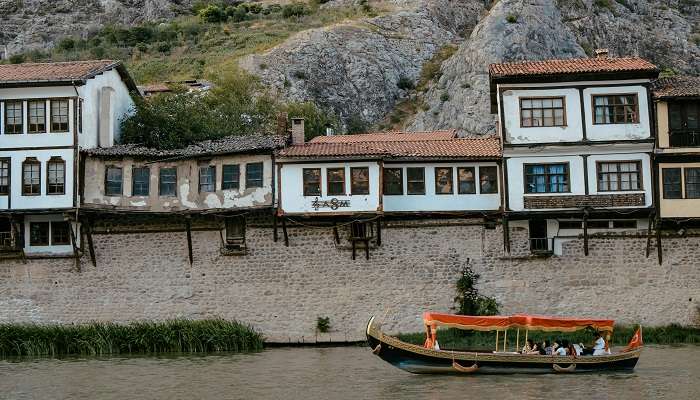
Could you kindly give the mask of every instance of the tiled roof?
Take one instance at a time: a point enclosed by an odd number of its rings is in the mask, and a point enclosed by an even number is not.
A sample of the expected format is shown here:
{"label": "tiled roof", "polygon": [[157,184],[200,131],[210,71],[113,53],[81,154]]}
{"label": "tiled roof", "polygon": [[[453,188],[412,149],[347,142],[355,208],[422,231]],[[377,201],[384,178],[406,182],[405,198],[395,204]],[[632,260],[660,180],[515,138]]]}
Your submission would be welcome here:
{"label": "tiled roof", "polygon": [[638,57],[622,57],[618,58],[599,57],[595,58],[563,59],[535,61],[528,61],[491,64],[489,67],[489,73],[492,79],[506,78],[579,74],[594,73],[631,72],[648,73],[652,74],[658,72],[657,66],[646,60]]}
{"label": "tiled roof", "polygon": [[[328,143],[326,138],[321,141],[313,141],[300,145],[290,146],[280,151],[280,157],[313,159],[324,158],[338,159],[345,158],[358,158],[363,157],[389,159],[395,158],[402,159],[442,158],[465,159],[490,159],[500,157],[501,151],[500,140],[496,137],[484,137],[458,138],[454,136],[454,131],[451,136],[444,134],[425,137],[425,133],[402,133],[395,136],[391,133],[383,134],[349,135],[354,137],[352,141]],[[386,136],[386,140],[380,141],[378,136]]]}
{"label": "tiled roof", "polygon": [[149,158],[157,159],[162,158],[185,158],[209,155],[241,153],[258,151],[273,150],[283,147],[286,141],[285,137],[270,135],[232,135],[221,139],[204,141],[186,147],[181,149],[163,150],[155,149],[133,144],[116,145],[111,147],[90,149],[83,151],[90,156],[110,158],[115,157],[126,157]]}
{"label": "tiled roof", "polygon": [[91,61],[79,61],[44,63],[34,63],[12,64],[0,65],[0,83],[27,82],[45,82],[81,80],[90,78],[95,75],[120,65],[120,61],[108,60],[95,60]]}
{"label": "tiled roof", "polygon": [[675,76],[660,78],[653,82],[653,96],[656,98],[684,97],[700,97],[700,77],[686,76]]}
{"label": "tiled roof", "polygon": [[445,140],[446,139],[451,139],[456,137],[456,130],[450,130],[424,131],[415,132],[395,131],[367,133],[363,134],[345,135],[319,136],[310,140],[309,143],[347,143],[370,142],[403,141]]}

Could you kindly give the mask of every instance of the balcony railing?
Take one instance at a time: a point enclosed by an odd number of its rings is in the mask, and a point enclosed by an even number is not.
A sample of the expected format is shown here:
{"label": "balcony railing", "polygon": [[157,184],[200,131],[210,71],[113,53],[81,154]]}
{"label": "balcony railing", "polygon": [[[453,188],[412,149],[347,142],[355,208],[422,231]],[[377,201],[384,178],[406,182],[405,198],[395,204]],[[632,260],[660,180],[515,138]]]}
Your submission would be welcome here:
{"label": "balcony railing", "polygon": [[530,238],[530,249],[532,254],[553,254],[553,238]]}
{"label": "balcony railing", "polygon": [[0,232],[0,251],[10,251],[15,250],[15,248],[12,244],[12,233],[8,231],[6,232]]}
{"label": "balcony railing", "polygon": [[700,147],[700,129],[684,129],[682,130],[671,130],[669,134],[670,147]]}

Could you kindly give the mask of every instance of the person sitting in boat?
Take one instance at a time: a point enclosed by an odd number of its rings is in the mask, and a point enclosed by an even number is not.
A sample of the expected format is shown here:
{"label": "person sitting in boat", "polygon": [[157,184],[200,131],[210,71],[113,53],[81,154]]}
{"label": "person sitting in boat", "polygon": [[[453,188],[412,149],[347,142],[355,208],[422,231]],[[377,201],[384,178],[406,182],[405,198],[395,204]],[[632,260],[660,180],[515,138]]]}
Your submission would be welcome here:
{"label": "person sitting in boat", "polygon": [[537,344],[536,345],[532,339],[527,339],[525,346],[522,349],[521,354],[539,354],[539,350]]}
{"label": "person sitting in boat", "polygon": [[550,344],[549,340],[544,340],[540,347],[540,354],[543,355],[552,355],[553,349],[551,345]]}
{"label": "person sitting in boat", "polygon": [[567,340],[566,349],[567,355],[573,356],[575,358],[578,354],[576,349],[573,343],[571,343],[569,344]]}
{"label": "person sitting in boat", "polygon": [[432,326],[426,325],[426,340],[424,344],[425,348],[436,350],[440,350],[439,344],[437,340],[437,326]]}
{"label": "person sitting in boat", "polygon": [[558,340],[554,342],[553,347],[553,355],[562,356],[567,356],[568,341],[564,340],[561,345],[560,347],[558,343],[560,341]]}
{"label": "person sitting in boat", "polygon": [[577,357],[578,356],[583,354],[584,346],[582,343],[577,343],[579,344],[574,343],[573,346],[576,352]]}
{"label": "person sitting in boat", "polygon": [[596,332],[596,337],[593,348],[593,351],[592,355],[596,356],[597,355],[602,355],[609,354],[609,351],[607,349],[607,345],[605,340],[599,332]]}

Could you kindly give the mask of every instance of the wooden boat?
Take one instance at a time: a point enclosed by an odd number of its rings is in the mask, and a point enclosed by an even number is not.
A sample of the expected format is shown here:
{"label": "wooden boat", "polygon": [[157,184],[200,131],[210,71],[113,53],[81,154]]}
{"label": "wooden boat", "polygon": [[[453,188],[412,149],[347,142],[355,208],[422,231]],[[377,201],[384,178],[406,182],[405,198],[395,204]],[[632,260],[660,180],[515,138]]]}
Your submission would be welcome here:
{"label": "wooden boat", "polygon": [[[642,350],[641,326],[626,349],[617,353],[598,355],[561,356],[520,354],[516,352],[439,350],[434,349],[431,336],[436,337],[437,326],[446,326],[461,329],[499,332],[516,329],[569,332],[585,329],[589,327],[605,334],[611,333],[614,321],[573,318],[559,318],[523,315],[509,316],[480,317],[430,313],[424,313],[424,319],[428,337],[424,346],[408,343],[383,333],[380,324],[373,317],[369,320],[366,331],[368,341],[373,353],[385,361],[399,368],[412,373],[427,374],[538,373],[569,373],[615,371],[630,371],[634,369]],[[497,337],[496,350],[500,349]],[[505,338],[502,346],[506,347]]]}

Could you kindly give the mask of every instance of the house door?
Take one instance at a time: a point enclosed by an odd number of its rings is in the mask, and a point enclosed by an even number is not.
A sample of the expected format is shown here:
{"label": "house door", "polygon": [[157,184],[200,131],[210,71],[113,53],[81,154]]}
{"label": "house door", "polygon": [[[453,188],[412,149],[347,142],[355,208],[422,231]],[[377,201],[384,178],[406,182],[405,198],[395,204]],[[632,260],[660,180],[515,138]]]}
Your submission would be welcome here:
{"label": "house door", "polygon": [[547,221],[543,219],[533,219],[529,221],[529,230],[530,248],[532,252],[545,252],[549,250],[547,234]]}

